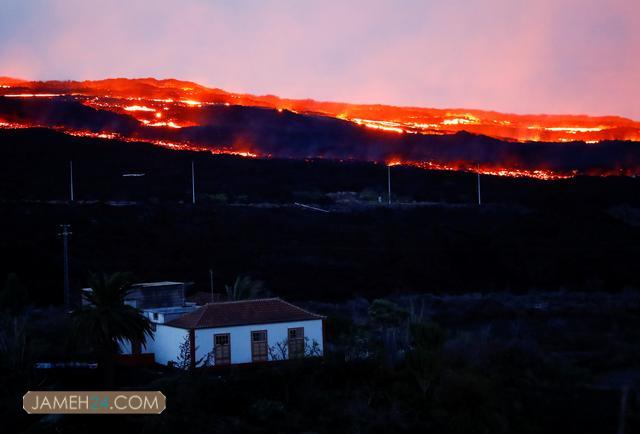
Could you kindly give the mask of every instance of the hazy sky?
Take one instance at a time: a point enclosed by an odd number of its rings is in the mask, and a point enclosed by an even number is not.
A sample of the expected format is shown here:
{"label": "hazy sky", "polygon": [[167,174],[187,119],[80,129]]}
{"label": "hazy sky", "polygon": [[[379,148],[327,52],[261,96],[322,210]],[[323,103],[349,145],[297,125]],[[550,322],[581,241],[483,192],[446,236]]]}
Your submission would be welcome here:
{"label": "hazy sky", "polygon": [[318,0],[314,1],[296,0],[0,0],[0,74],[35,79],[93,79],[117,76],[136,77],[146,76],[182,78],[233,91],[356,102],[373,102],[434,107],[465,107],[524,113],[564,113],[617,114],[640,120],[640,0]]}

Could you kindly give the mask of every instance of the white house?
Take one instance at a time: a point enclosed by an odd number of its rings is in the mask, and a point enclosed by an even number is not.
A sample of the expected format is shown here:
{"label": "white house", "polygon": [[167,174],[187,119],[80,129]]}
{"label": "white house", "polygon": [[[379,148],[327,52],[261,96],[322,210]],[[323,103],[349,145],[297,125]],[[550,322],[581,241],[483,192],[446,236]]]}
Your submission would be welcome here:
{"label": "white house", "polygon": [[180,360],[181,347],[187,350],[189,363],[192,367],[199,361],[206,361],[212,365],[240,364],[302,357],[312,355],[322,355],[324,344],[323,324],[324,317],[305,310],[278,298],[263,299],[210,303],[190,312],[169,320],[154,321],[155,329],[153,340],[148,340],[145,351],[153,353],[156,363],[169,364]]}
{"label": "white house", "polygon": [[[142,315],[146,317],[151,323],[154,334],[158,324],[162,324],[164,323],[180,317],[185,314],[193,311],[199,308],[194,304],[187,304],[182,306],[162,307],[157,307],[145,309],[142,309]],[[144,353],[153,353],[154,342],[152,339],[148,339],[145,345],[137,344],[133,344],[127,340],[120,342],[120,350],[123,355],[137,355],[142,353],[144,348]]]}

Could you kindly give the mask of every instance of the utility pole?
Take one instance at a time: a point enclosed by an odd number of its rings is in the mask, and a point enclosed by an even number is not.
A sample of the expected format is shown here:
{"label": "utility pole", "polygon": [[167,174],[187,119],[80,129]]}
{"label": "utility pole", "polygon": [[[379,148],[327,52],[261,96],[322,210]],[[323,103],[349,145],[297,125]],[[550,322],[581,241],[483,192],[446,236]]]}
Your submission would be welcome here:
{"label": "utility pole", "polygon": [[481,196],[481,191],[480,174],[480,170],[479,165],[478,163],[477,170],[477,191],[478,205],[480,206],[482,205]]}
{"label": "utility pole", "polygon": [[63,243],[63,270],[64,302],[64,306],[66,311],[71,310],[72,302],[69,284],[69,265],[68,242],[68,236],[72,234],[71,230],[71,226],[68,224],[60,224],[61,232],[58,234],[62,237]]}
{"label": "utility pole", "polygon": [[74,200],[74,189],[73,170],[73,162],[71,161],[69,162],[70,174],[70,201],[73,202]]}
{"label": "utility pole", "polygon": [[211,302],[214,302],[214,298],[213,279],[213,272],[210,268],[209,270],[210,284],[211,298]]}
{"label": "utility pole", "polygon": [[390,171],[391,165],[387,165],[388,171],[388,205],[391,206],[391,173]]}
{"label": "utility pole", "polygon": [[196,201],[195,192],[195,172],[194,163],[192,160],[191,165],[192,185],[192,202],[194,205]]}
{"label": "utility pole", "polygon": [[627,405],[629,390],[629,386],[625,385],[622,389],[621,399],[620,404],[620,408],[618,420],[618,427],[617,434],[625,434],[625,423],[627,411]]}

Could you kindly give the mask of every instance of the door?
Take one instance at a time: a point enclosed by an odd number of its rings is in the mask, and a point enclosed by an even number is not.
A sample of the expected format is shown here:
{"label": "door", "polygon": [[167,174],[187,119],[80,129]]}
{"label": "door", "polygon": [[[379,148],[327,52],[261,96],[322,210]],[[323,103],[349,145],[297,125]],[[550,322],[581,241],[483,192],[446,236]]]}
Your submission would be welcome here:
{"label": "door", "polygon": [[305,356],[305,348],[304,327],[299,327],[297,328],[288,328],[288,353],[290,359],[296,358],[300,358]]}
{"label": "door", "polygon": [[223,334],[214,334],[214,347],[215,365],[226,365],[230,364],[230,334],[227,333]]}
{"label": "door", "polygon": [[268,353],[267,330],[262,330],[260,331],[253,331],[251,334],[251,338],[252,362],[268,361]]}

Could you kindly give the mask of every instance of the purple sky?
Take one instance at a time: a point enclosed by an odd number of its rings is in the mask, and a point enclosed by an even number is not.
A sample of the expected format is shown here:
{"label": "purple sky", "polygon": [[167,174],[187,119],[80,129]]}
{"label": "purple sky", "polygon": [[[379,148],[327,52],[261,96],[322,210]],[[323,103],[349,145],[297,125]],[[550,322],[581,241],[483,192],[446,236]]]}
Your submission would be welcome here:
{"label": "purple sky", "polygon": [[560,113],[617,114],[640,120],[640,0],[404,0],[312,1],[226,0],[2,0],[0,7],[0,74],[33,79],[93,79],[118,76],[133,77],[149,76],[186,79],[232,91],[316,99],[441,107],[479,108],[521,113]]}

